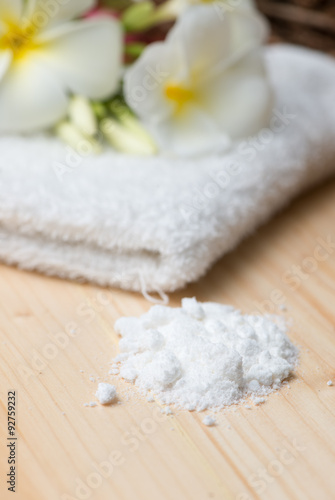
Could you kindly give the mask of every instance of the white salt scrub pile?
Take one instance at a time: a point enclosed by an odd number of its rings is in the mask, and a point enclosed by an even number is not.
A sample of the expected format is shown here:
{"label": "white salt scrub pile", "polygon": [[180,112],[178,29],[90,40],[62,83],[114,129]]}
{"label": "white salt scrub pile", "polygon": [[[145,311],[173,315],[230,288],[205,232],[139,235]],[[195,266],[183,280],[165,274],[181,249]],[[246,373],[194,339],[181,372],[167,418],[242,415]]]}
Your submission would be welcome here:
{"label": "white salt scrub pile", "polygon": [[239,311],[230,306],[213,303],[199,303],[194,299],[184,298],[180,309],[155,305],[150,311],[139,318],[129,317],[119,319],[115,325],[115,330],[122,337],[120,341],[120,353],[114,362],[119,363],[120,377],[135,384],[142,393],[155,395],[163,404],[175,404],[178,408],[190,410],[220,409],[228,405],[239,402],[247,396],[259,397],[279,388],[281,383],[295,367],[298,351],[285,334],[287,329],[284,319],[276,317],[244,315]]}

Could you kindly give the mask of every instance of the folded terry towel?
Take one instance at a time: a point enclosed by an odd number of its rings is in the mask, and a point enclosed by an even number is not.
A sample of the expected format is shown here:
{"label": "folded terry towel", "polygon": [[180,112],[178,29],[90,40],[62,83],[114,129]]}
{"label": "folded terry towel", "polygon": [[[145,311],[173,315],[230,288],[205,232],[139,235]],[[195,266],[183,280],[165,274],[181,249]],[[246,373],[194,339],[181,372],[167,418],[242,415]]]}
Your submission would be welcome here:
{"label": "folded terry towel", "polygon": [[0,259],[7,263],[61,277],[88,280],[103,285],[119,286],[131,290],[159,290],[172,291],[200,277],[217,258],[234,247],[243,238],[304,189],[335,172],[335,62],[326,56],[307,50],[283,45],[266,48],[266,59],[276,94],[276,102],[271,124],[254,138],[241,142],[228,153],[195,159],[175,159],[167,157],[135,158],[108,151],[99,156],[78,157],[55,138],[41,136],[32,138],[14,137],[0,137]]}

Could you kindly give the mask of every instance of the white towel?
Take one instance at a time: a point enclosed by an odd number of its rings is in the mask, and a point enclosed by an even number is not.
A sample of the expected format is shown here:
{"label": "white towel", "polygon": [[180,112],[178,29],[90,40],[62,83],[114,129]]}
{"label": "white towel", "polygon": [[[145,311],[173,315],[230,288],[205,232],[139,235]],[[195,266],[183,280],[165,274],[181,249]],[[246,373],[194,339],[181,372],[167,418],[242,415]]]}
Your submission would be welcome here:
{"label": "white towel", "polygon": [[[335,172],[335,62],[326,56],[307,50],[283,45],[265,48],[267,63],[276,94],[276,103],[270,129],[261,131],[251,143],[242,142],[227,154],[187,160],[164,157],[137,158],[108,151],[99,156],[77,157],[55,138],[42,136],[32,138],[14,137],[0,137],[0,259],[6,263],[60,277],[83,280],[134,290],[175,290],[203,275],[211,264],[303,190]],[[61,175],[62,164],[68,170]]]}

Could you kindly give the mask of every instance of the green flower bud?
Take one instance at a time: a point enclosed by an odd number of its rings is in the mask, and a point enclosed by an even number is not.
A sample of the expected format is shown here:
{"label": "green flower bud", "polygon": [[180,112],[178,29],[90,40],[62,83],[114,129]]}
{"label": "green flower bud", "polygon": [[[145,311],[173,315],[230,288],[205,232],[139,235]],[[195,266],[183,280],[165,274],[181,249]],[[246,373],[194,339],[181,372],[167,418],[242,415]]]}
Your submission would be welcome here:
{"label": "green flower bud", "polygon": [[71,147],[79,153],[81,153],[83,150],[88,151],[92,151],[92,153],[101,153],[101,147],[98,141],[93,138],[86,135],[81,132],[74,124],[67,121],[62,121],[55,127],[55,131],[58,136]]}
{"label": "green flower bud", "polygon": [[77,129],[84,134],[90,136],[94,136],[98,130],[98,126],[96,117],[91,104],[87,98],[80,96],[74,96],[71,100],[69,106],[68,114],[70,120]]}
{"label": "green flower bud", "polygon": [[100,123],[101,130],[110,144],[118,151],[134,155],[151,155],[156,153],[156,148],[150,136],[148,134],[147,136],[137,133],[132,129],[126,126],[113,118],[106,118]]}
{"label": "green flower bud", "polygon": [[122,17],[122,21],[124,26],[127,31],[134,31],[132,32],[144,31],[154,25],[154,21],[153,16],[155,12],[155,4],[151,1],[146,1],[133,5],[126,9]]}

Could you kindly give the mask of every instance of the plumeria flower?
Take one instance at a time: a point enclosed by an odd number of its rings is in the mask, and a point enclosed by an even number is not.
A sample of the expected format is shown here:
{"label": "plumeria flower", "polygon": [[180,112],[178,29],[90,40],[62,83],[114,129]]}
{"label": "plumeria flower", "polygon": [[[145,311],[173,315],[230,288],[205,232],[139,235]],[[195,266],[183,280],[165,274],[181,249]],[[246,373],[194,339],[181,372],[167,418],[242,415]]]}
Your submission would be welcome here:
{"label": "plumeria flower", "polygon": [[48,0],[0,0],[0,133],[29,132],[45,128],[53,125],[66,115],[70,93],[77,94],[94,99],[105,99],[117,90],[120,78],[122,51],[122,32],[118,20],[104,18],[91,20],[73,20],[95,6],[95,0]]}
{"label": "plumeria flower", "polygon": [[232,142],[255,133],[267,123],[272,109],[272,94],[264,66],[260,46],[267,37],[267,25],[261,16],[254,12],[243,10],[227,12],[223,21],[212,6],[195,6],[184,13],[170,32],[165,42],[160,42],[149,45],[138,60],[127,71],[125,77],[125,95],[128,105],[134,109],[144,124],[153,135],[162,149],[183,155],[189,155],[221,150],[230,146]]}
{"label": "plumeria flower", "polygon": [[254,0],[168,0],[163,4],[162,4],[158,10],[158,16],[166,19],[170,18],[171,20],[177,18],[188,8],[195,5],[206,4],[212,4],[217,11],[219,15],[224,15],[225,12],[231,12],[235,10],[245,9],[250,10],[256,9],[255,8]]}

